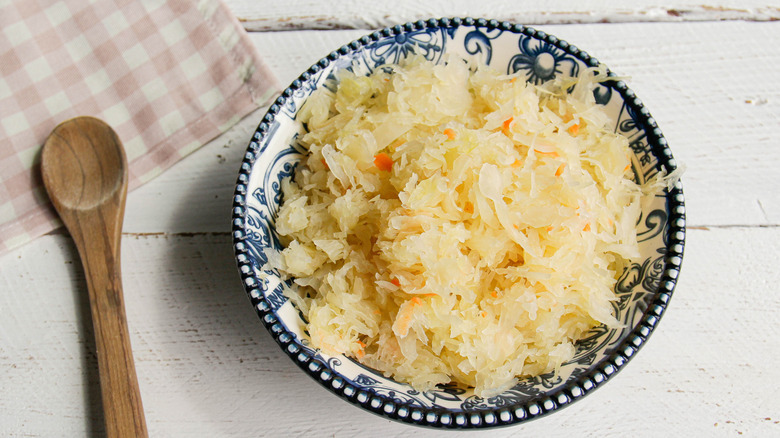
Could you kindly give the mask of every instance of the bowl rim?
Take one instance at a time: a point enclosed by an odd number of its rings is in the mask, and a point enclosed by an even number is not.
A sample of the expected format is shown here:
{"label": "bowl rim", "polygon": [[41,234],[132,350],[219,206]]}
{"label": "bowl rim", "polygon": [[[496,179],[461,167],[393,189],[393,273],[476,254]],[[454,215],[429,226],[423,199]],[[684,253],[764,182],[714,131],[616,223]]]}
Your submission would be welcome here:
{"label": "bowl rim", "polygon": [[[397,403],[387,397],[357,388],[326,364],[311,355],[295,342],[295,336],[285,328],[258,287],[259,281],[249,260],[248,249],[244,242],[249,177],[256,159],[261,153],[259,144],[272,133],[271,125],[286,103],[293,98],[294,94],[321,71],[342,56],[358,52],[372,43],[404,33],[427,29],[454,29],[462,26],[507,31],[528,36],[551,44],[590,66],[599,66],[600,62],[575,46],[554,36],[527,26],[511,22],[469,17],[461,17],[420,20],[376,30],[340,47],[313,64],[289,85],[270,106],[256,129],[241,164],[235,188],[232,209],[232,231],[234,252],[244,289],[264,326],[286,354],[308,375],[331,392],[350,403],[380,416],[409,424],[436,428],[479,429],[513,425],[539,418],[569,405],[595,390],[620,371],[647,341],[665,312],[677,283],[682,263],[686,234],[684,198],[681,181],[677,181],[666,195],[668,240],[659,287],[641,318],[632,331],[605,357],[591,366],[588,372],[566,383],[554,393],[531,397],[522,403],[473,411],[455,412],[442,408],[412,407]],[[604,83],[619,94],[627,106],[631,108],[647,137],[647,143],[658,162],[668,172],[675,170],[677,166],[665,137],[643,103],[622,80],[611,80]],[[608,75],[614,78],[615,74],[607,69]]]}

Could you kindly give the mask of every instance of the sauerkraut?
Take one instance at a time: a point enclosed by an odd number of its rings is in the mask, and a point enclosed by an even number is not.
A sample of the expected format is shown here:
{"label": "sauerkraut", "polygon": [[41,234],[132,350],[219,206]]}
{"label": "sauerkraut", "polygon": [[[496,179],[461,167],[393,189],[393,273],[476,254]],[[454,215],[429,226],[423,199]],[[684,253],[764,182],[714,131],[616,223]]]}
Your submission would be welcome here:
{"label": "sauerkraut", "polygon": [[562,78],[537,86],[516,75],[506,75],[485,66],[471,66],[457,59],[438,65],[414,57],[402,65],[387,65],[366,76],[342,72],[335,93],[322,87],[308,99],[299,116],[309,131],[299,139],[309,151],[291,181],[282,182],[284,201],[275,225],[285,247],[276,263],[298,285],[286,293],[306,318],[312,346],[330,354],[345,354],[421,391],[453,381],[473,387],[477,395],[489,396],[513,386],[519,377],[555,371],[575,354],[575,342],[596,325],[619,326],[612,312],[613,288],[626,260],[639,255],[636,231],[642,189],[633,182],[628,140],[610,130],[611,119],[593,99],[593,84],[605,78],[603,72],[587,71],[580,79]]}

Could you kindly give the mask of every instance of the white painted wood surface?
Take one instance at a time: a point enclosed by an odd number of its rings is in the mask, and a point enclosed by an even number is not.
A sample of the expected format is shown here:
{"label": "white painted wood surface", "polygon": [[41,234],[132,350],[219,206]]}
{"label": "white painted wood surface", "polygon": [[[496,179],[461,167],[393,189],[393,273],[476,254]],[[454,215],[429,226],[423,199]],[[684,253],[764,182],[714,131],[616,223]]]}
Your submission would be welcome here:
{"label": "white painted wood surface", "polygon": [[[668,22],[548,25],[539,27],[585,49],[619,73],[631,75],[630,85],[644,100],[668,138],[677,159],[688,166],[683,179],[687,201],[689,231],[681,278],[667,314],[648,344],[624,370],[601,389],[558,413],[526,424],[475,435],[486,436],[780,436],[780,291],[780,188],[780,46],[780,23],[743,20],[717,21],[711,22]],[[232,190],[240,159],[264,109],[260,109],[232,130],[129,195],[123,242],[123,268],[128,317],[150,434],[155,437],[332,436],[444,436],[447,432],[418,429],[368,414],[336,398],[305,375],[274,344],[247,301],[235,269],[229,231]],[[45,236],[0,259],[0,436],[72,437],[102,435],[96,363],[80,265],[71,239],[62,232]],[[366,33],[362,30],[252,32],[251,37],[283,84],[331,50]],[[261,18],[295,14],[294,3],[233,1]],[[492,7],[482,6],[473,15],[488,16],[492,10],[509,11],[508,2],[496,2]],[[338,10],[329,22],[336,28],[354,18]],[[608,3],[571,3],[569,8]],[[653,2],[639,2],[639,13]]]}

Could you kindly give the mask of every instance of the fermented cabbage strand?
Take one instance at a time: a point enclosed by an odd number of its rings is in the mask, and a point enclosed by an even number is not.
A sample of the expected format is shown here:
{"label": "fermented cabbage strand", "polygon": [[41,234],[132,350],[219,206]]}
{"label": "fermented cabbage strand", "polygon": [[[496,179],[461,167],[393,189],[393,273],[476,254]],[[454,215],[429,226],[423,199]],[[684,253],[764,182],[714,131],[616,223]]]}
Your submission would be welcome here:
{"label": "fermented cabbage strand", "polygon": [[275,263],[299,285],[286,293],[307,319],[312,345],[328,354],[345,354],[421,391],[452,381],[473,386],[477,395],[493,395],[514,385],[519,377],[555,371],[575,354],[575,342],[597,324],[618,325],[612,313],[613,288],[627,258],[638,256],[636,228],[641,190],[631,179],[630,151],[627,139],[610,131],[610,119],[593,99],[592,87],[604,74],[588,70],[570,94],[573,79],[565,78],[539,86],[527,84],[522,75],[505,75],[482,65],[473,71],[459,59],[436,65],[419,58],[406,63],[378,68],[369,77],[343,72],[335,93],[323,88],[313,94],[298,114],[309,130],[300,140],[310,151],[296,171],[294,182],[283,182],[284,201],[276,225],[286,247]]}

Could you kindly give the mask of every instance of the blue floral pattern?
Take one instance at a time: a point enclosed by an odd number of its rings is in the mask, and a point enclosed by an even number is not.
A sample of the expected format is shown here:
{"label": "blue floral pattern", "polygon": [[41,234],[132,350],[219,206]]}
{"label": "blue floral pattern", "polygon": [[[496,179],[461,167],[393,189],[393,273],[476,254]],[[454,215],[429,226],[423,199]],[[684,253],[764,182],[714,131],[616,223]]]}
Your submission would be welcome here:
{"label": "blue floral pattern", "polygon": [[477,28],[465,34],[463,45],[466,52],[470,55],[480,56],[479,61],[484,64],[491,65],[493,51],[492,44],[492,40],[499,38],[504,31],[497,29],[492,29],[491,31],[487,31],[483,28]]}
{"label": "blue floral pattern", "polygon": [[518,47],[520,52],[512,57],[507,67],[507,72],[511,74],[525,70],[527,81],[537,84],[550,80],[561,74],[576,77],[580,68],[580,63],[573,57],[563,50],[548,42],[521,35],[518,39]]}
{"label": "blue floral pattern", "polygon": [[438,62],[445,51],[445,46],[449,32],[446,28],[425,28],[418,30],[398,33],[388,37],[380,39],[366,46],[366,52],[369,57],[369,68],[386,64],[395,64],[413,54],[421,56],[430,61]]}
{"label": "blue floral pattern", "polygon": [[[631,261],[614,287],[618,300],[613,304],[616,316],[626,327],[618,328],[596,327],[577,343],[575,356],[556,373],[522,379],[513,388],[490,398],[477,397],[470,388],[444,384],[432,391],[418,392],[344,356],[329,356],[310,347],[305,319],[285,296],[285,290],[295,285],[267,265],[269,255],[282,249],[274,225],[282,199],[282,180],[293,177],[296,166],[305,152],[296,140],[306,129],[297,118],[297,111],[316,88],[334,86],[339,69],[367,73],[387,63],[397,63],[413,53],[439,63],[445,53],[453,53],[513,73],[524,73],[527,81],[538,85],[559,75],[576,76],[599,63],[583,52],[554,37],[526,27],[493,21],[456,18],[416,22],[377,31],[338,49],[314,65],[289,86],[264,117],[247,152],[236,187],[233,215],[234,247],[245,288],[264,325],[299,367],[328,389],[366,409],[396,420],[437,427],[488,427],[521,422],[549,413],[595,388],[624,365],[644,342],[662,315],[675,286],[681,262],[685,233],[684,199],[680,185],[647,202],[638,226],[641,258]],[[614,130],[628,138],[633,154],[632,163],[637,183],[643,183],[663,169],[671,172],[676,166],[660,130],[633,92],[620,81],[606,81],[595,88],[594,97],[614,118]]]}

